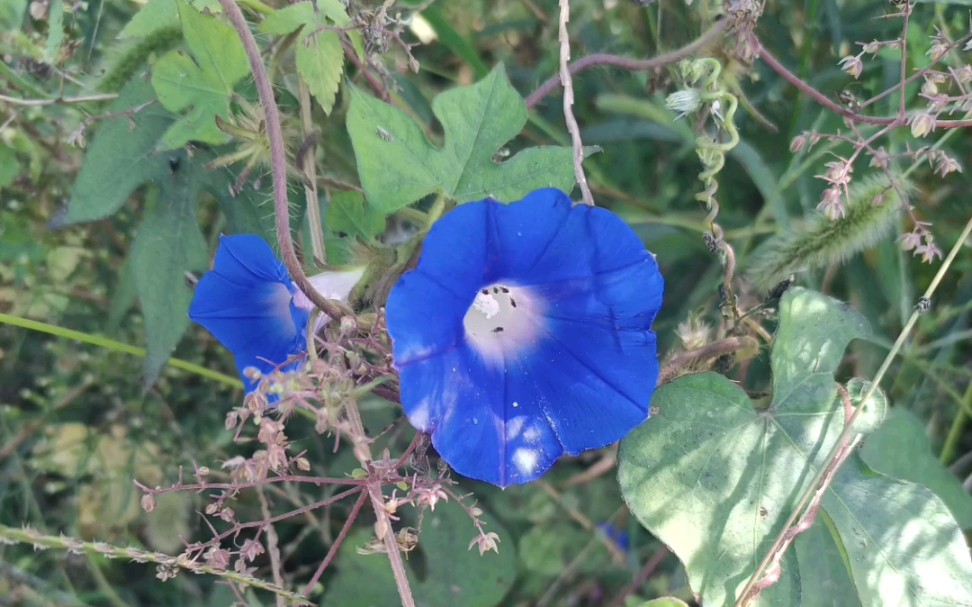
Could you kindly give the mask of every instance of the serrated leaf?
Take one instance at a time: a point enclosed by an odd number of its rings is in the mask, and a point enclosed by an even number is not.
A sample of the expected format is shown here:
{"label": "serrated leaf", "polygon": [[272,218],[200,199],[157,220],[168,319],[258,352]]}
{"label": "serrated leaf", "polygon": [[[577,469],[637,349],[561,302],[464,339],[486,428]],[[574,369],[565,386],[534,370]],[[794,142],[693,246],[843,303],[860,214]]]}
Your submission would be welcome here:
{"label": "serrated leaf", "polygon": [[298,2],[272,12],[259,26],[260,31],[267,34],[280,35],[289,34],[305,26],[323,25],[325,20],[329,19],[335,26],[344,27],[350,22],[345,6],[338,0],[318,0],[316,14],[312,2]]}
{"label": "serrated leaf", "polygon": [[136,78],[127,85],[109,111],[119,116],[101,121],[74,186],[67,210],[52,222],[55,228],[105,218],[115,213],[137,189],[147,184],[158,185],[157,200],[147,204],[125,272],[130,265],[131,278],[122,277],[118,298],[113,304],[109,324],[119,321],[131,304],[124,293],[132,283],[142,305],[147,342],[146,381],[154,380],[188,325],[187,313],[191,293],[185,284],[185,272],[204,270],[207,266],[208,256],[197,224],[196,207],[200,192],[208,191],[221,202],[231,230],[265,234],[255,205],[268,194],[247,189],[238,198],[231,197],[228,190],[234,179],[227,170],[208,172],[204,167],[213,156],[211,151],[197,150],[191,159],[185,151],[162,153],[154,151],[175,118],[157,104],[148,106],[128,117],[125,111],[140,107],[154,98],[152,87]]}
{"label": "serrated leaf", "polygon": [[183,2],[177,2],[184,35],[191,56],[179,51],[172,51],[163,56],[153,67],[151,80],[160,101],[165,108],[173,112],[190,111],[169,128],[161,142],[162,149],[180,148],[190,141],[217,144],[225,142],[230,138],[218,128],[215,120],[217,116],[227,118],[230,111],[230,97],[234,87],[250,71],[242,44],[233,28],[213,16],[203,15]]}
{"label": "serrated leaf", "polygon": [[440,148],[431,144],[420,126],[400,110],[353,88],[347,123],[366,197],[376,210],[390,214],[432,193],[441,193],[461,203],[491,196],[502,201],[516,200],[533,190],[544,187],[555,187],[568,191],[575,185],[571,149],[563,147],[537,147],[524,150],[501,164],[492,159],[505,144],[518,135],[528,118],[525,104],[509,82],[502,65],[498,65],[484,78],[472,86],[456,88],[441,94],[433,101],[433,111],[444,129],[444,145]]}
{"label": "serrated leaf", "polygon": [[160,180],[169,171],[168,156],[154,151],[160,139],[173,123],[174,117],[156,104],[149,105],[128,117],[126,113],[156,99],[150,86],[135,78],[124,88],[108,110],[110,114],[117,116],[100,122],[99,128],[85,155],[84,162],[72,189],[72,194],[66,212],[51,222],[58,227],[101,219],[112,215],[126,202],[133,191],[144,183]]}
{"label": "serrated leaf", "polygon": [[335,101],[344,66],[344,54],[338,32],[324,28],[345,27],[350,20],[345,7],[337,0],[321,0],[317,5],[317,11],[310,2],[300,2],[275,11],[261,24],[260,29],[265,33],[281,35],[301,30],[295,45],[296,67],[300,77],[326,113],[330,113]]}
{"label": "serrated leaf", "polygon": [[197,166],[187,166],[162,181],[160,188],[146,197],[146,211],[132,246],[132,269],[145,323],[147,343],[144,384],[147,389],[154,382],[189,325],[188,310],[193,294],[186,284],[185,272],[205,270],[208,264],[207,249],[196,218],[196,202],[199,192],[199,180],[191,174],[204,169]]}
{"label": "serrated leaf", "polygon": [[[730,605],[767,551],[843,429],[845,411],[832,376],[850,340],[870,335],[866,321],[846,305],[809,290],[793,289],[781,300],[780,323],[773,350],[773,398],[769,407],[757,410],[741,387],[716,374],[688,375],[657,390],[651,404],[659,412],[621,442],[619,477],[622,493],[638,520],[670,547],[685,564],[693,590],[701,595],[703,604]],[[778,582],[764,591],[756,604],[763,606],[818,605],[968,605],[972,600],[967,580],[972,578],[972,564],[959,528],[943,502],[924,486],[893,479],[869,469],[856,454],[850,455],[823,498],[816,524],[827,532],[799,537],[786,555]],[[835,567],[839,563],[855,591],[848,597],[846,583],[817,583],[834,577],[826,568]],[[868,404],[881,409],[883,397]],[[866,411],[866,416],[883,415],[881,411]]]}
{"label": "serrated leaf", "polygon": [[313,36],[303,36],[297,41],[296,56],[296,67],[301,78],[307,85],[310,92],[328,115],[333,108],[344,69],[344,54],[338,33],[333,31],[325,31]]}
{"label": "serrated leaf", "polygon": [[[515,580],[515,551],[509,532],[488,514],[482,517],[487,530],[500,535],[499,555],[491,551],[481,556],[476,548],[469,550],[469,543],[477,532],[466,512],[456,504],[446,503],[424,514],[418,550],[423,551],[425,575],[420,579],[415,573],[413,559],[404,560],[416,604],[426,607],[492,607],[500,604]],[[338,574],[334,578],[324,600],[328,604],[361,607],[385,607],[400,603],[387,556],[381,553],[365,555],[357,554],[357,549],[371,542],[375,536],[369,531],[362,530],[349,535],[342,546],[337,559]]]}
{"label": "serrated leaf", "polygon": [[919,420],[907,410],[895,408],[889,411],[889,417],[881,428],[866,438],[860,452],[863,461],[875,471],[897,478],[922,484],[935,492],[948,507],[962,529],[972,529],[972,498],[953,474],[934,457],[923,426]]}
{"label": "serrated leaf", "polygon": [[133,38],[144,38],[160,30],[179,25],[179,15],[176,0],[151,0],[140,9],[125,26],[117,36],[122,39]]}
{"label": "serrated leaf", "polygon": [[386,222],[384,214],[373,210],[365,201],[363,195],[358,192],[338,192],[333,195],[327,209],[326,222],[327,226],[331,232],[358,237],[364,240],[369,240],[382,233],[385,229]]}

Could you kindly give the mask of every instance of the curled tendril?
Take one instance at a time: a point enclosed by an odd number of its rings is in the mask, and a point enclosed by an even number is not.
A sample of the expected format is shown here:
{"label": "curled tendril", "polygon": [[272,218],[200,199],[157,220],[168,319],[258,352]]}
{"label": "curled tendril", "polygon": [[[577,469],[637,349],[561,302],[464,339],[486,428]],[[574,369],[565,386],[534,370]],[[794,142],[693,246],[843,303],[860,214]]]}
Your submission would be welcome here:
{"label": "curled tendril", "polygon": [[[731,247],[725,242],[723,231],[717,220],[720,209],[716,195],[719,187],[717,178],[725,164],[725,155],[739,143],[740,138],[734,123],[734,116],[738,106],[738,99],[723,87],[720,79],[722,66],[715,58],[704,58],[683,62],[680,66],[685,84],[697,90],[700,102],[709,106],[720,127],[728,136],[727,140],[721,141],[714,136],[704,133],[696,139],[696,151],[703,167],[698,177],[704,188],[695,195],[696,200],[705,204],[708,213],[705,221],[711,231],[708,240],[712,242],[712,248],[718,252],[726,272],[723,287],[730,303],[735,300],[731,283],[735,268],[735,257]],[[733,319],[738,319],[738,313],[731,303]]]}

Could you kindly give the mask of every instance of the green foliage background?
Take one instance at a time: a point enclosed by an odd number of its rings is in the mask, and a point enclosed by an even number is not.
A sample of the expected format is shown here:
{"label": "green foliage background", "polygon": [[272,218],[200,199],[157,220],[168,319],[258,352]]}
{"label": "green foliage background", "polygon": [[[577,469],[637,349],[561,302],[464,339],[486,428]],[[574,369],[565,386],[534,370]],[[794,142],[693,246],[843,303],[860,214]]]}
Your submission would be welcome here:
{"label": "green foliage background", "polygon": [[[250,450],[224,429],[224,416],[243,396],[232,377],[193,374],[192,364],[233,376],[232,358],[199,327],[189,326],[187,275],[205,270],[220,233],[257,233],[273,239],[270,181],[259,105],[242,47],[214,1],[152,0],[148,3],[3,0],[0,4],[0,93],[0,151],[0,311],[7,320],[0,327],[0,524],[174,554],[209,532],[200,515],[207,496],[187,493],[164,497],[151,515],[141,511],[133,477],[151,486],[170,484],[196,464],[211,467]],[[761,321],[778,341],[721,372],[682,377],[655,394],[656,417],[623,443],[620,469],[593,475],[609,450],[563,461],[541,482],[504,491],[463,481],[501,538],[499,555],[466,550],[474,529],[455,503],[442,503],[422,521],[422,541],[407,563],[418,599],[425,605],[605,605],[618,596],[627,605],[724,604],[766,550],[795,496],[777,494],[805,482],[819,460],[800,448],[831,444],[839,420],[823,417],[809,426],[800,415],[831,415],[836,382],[872,375],[937,268],[903,252],[897,238],[911,228],[896,207],[852,209],[877,228],[839,247],[817,215],[825,163],[848,150],[831,141],[791,154],[790,141],[804,131],[847,132],[842,119],[797,92],[761,62],[747,67],[718,46],[711,52],[724,63],[722,85],[743,102],[735,120],[741,137],[719,178],[720,224],[738,256],[741,303],[757,307],[776,276],[794,272],[801,286]],[[292,170],[308,135],[317,142],[318,206],[331,263],[348,263],[415,211],[436,213],[436,196],[459,204],[491,194],[505,200],[548,184],[569,189],[574,178],[559,92],[528,110],[522,99],[558,70],[557,3],[552,0],[398,2],[402,17],[415,5],[437,40],[410,49],[421,69],[412,74],[404,48],[365,27],[348,36],[349,53],[392,89],[385,104],[345,53],[335,29],[381,4],[321,1],[281,8],[253,28],[264,48],[284,49],[269,62],[284,120]],[[970,506],[972,383],[972,257],[966,245],[877,395],[881,414],[825,501],[819,521],[788,553],[781,582],[761,599],[765,605],[892,605],[902,574],[909,580],[902,604],[968,605]],[[694,124],[665,108],[665,95],[685,86],[673,67],[643,74],[602,67],[575,77],[576,112],[589,153],[585,164],[597,201],[625,218],[656,254],[668,282],[664,308],[656,323],[662,353],[679,350],[678,327],[689,317],[719,323],[722,264],[705,247]],[[0,605],[227,605],[236,600],[231,589],[211,577],[184,575],[163,584],[151,565],[0,543]],[[756,29],[764,45],[803,79],[835,100],[842,91],[866,99],[899,82],[900,54],[882,50],[855,81],[836,65],[861,42],[899,37],[901,20],[883,18],[893,5],[861,0],[768,1]],[[711,23],[721,3],[586,1],[572,2],[572,57],[605,52],[646,59],[688,44]],[[372,519],[362,518],[311,598],[323,604],[397,604],[385,557],[356,553],[369,539]],[[904,161],[913,208],[947,251],[969,217],[970,171],[940,177],[929,163]],[[316,568],[351,507],[343,503],[279,527],[290,587],[300,588]],[[936,28],[955,40],[968,33],[966,2],[917,3],[907,34],[909,66],[925,66]],[[350,451],[307,428],[292,438],[321,473],[339,477],[356,467]],[[366,425],[395,454],[412,438],[391,404],[375,399],[361,402]],[[8,319],[29,319],[142,348],[142,357],[11,326]],[[879,535],[922,537],[941,531],[934,554],[884,554],[872,544]],[[798,250],[802,233],[826,250],[817,269],[777,263],[765,251]],[[312,219],[298,174],[291,175],[291,222],[306,252]],[[816,391],[797,403],[779,403],[780,382],[800,383],[817,355]],[[972,151],[967,131],[933,135],[966,170]],[[750,477],[755,465],[770,480],[764,488],[739,481],[731,504],[718,503],[719,484]],[[628,533],[631,547],[622,551],[598,525],[607,521]],[[905,127],[884,142],[894,152],[918,145]],[[307,503],[328,497],[327,487],[275,497]],[[240,516],[260,517],[260,504],[253,495],[240,495]],[[253,25],[277,3],[242,2]],[[894,94],[870,108],[880,116],[898,112]],[[300,118],[302,85],[313,100],[309,124]],[[909,109],[921,107],[918,81],[905,89]],[[874,185],[862,160],[855,176],[863,191]],[[248,604],[274,604],[269,594],[248,590]],[[419,42],[411,29],[388,22],[409,43]],[[826,309],[819,317],[794,311],[802,305]],[[634,588],[627,588],[650,561],[656,564]],[[967,50],[950,59],[955,67],[970,63]],[[768,510],[764,522],[749,516],[761,505]],[[928,600],[913,580],[935,587]],[[766,405],[784,413],[767,421]],[[265,560],[254,574],[269,578]]]}

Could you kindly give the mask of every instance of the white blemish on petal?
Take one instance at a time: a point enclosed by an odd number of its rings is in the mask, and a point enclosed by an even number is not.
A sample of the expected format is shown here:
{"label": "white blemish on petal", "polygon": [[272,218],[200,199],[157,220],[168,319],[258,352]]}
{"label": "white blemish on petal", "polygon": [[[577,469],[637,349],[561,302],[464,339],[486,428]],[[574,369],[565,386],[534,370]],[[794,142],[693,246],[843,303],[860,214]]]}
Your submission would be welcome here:
{"label": "white blemish on petal", "polygon": [[523,437],[526,442],[531,443],[538,443],[541,437],[541,432],[538,427],[534,425],[529,428],[523,433]]}
{"label": "white blemish on petal", "polygon": [[531,476],[536,469],[539,459],[538,452],[534,450],[525,448],[517,448],[513,457],[513,463],[523,476]]}
{"label": "white blemish on petal", "polygon": [[505,429],[505,437],[507,441],[513,441],[520,435],[527,420],[527,416],[518,416],[507,421]]}
{"label": "white blemish on petal", "polygon": [[408,417],[411,424],[420,431],[425,431],[429,429],[430,415],[430,406],[429,399],[425,398],[418,406]]}
{"label": "white blemish on petal", "polygon": [[515,401],[512,403],[512,407],[514,408],[518,408],[519,407],[519,403]]}

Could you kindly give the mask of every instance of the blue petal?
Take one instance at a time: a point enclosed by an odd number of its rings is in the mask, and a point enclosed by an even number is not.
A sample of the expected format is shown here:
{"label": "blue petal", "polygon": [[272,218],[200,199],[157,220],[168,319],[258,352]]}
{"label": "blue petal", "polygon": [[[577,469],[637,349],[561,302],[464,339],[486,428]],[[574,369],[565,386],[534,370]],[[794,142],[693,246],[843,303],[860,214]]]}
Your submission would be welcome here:
{"label": "blue petal", "polygon": [[556,232],[538,252],[534,243],[505,239],[502,254],[505,259],[514,260],[524,259],[524,263],[512,262],[511,270],[516,271],[520,284],[533,285],[583,278],[598,274],[612,272],[640,262],[649,255],[638,237],[625,222],[608,210],[582,205],[567,207],[570,201],[565,198],[552,201],[544,196],[532,201],[529,197],[524,202],[500,209],[497,215],[498,231],[508,239],[516,224],[506,225],[506,216],[521,214],[525,215],[536,214],[531,220],[536,223],[543,222],[542,213],[549,213],[552,204],[554,212],[546,221],[558,226]]}
{"label": "blue petal", "polygon": [[495,272],[498,276],[520,276],[529,272],[560,233],[570,214],[572,203],[568,196],[559,190],[549,188],[532,192],[521,201],[506,206],[490,201],[486,203],[496,206],[492,215],[492,225]]}
{"label": "blue petal", "polygon": [[[232,236],[221,238],[213,270],[202,277],[196,288],[189,313],[191,319],[204,327],[232,352],[241,375],[246,367],[253,366],[267,373],[286,363],[292,357],[306,353],[304,332],[310,312],[294,306],[292,299],[294,288],[284,267],[275,257],[266,242],[255,236]],[[248,393],[256,386],[243,377]]]}
{"label": "blue petal", "polygon": [[399,369],[452,348],[463,339],[462,319],[475,296],[461,300],[449,290],[431,279],[422,271],[414,271],[406,274],[397,282],[390,294],[386,304],[386,317],[389,334],[393,340],[395,365]]}
{"label": "blue petal", "polygon": [[487,256],[489,235],[487,228],[489,221],[490,205],[485,202],[466,204],[450,212],[434,224],[423,245],[422,255],[417,269],[430,280],[438,283],[441,288],[453,293],[458,300],[465,302],[464,309],[471,305],[477,291],[489,280],[486,276],[488,261]]}
{"label": "blue petal", "polygon": [[655,335],[649,331],[612,331],[611,327],[590,322],[549,320],[550,339],[542,340],[535,355],[524,360],[524,366],[529,365],[536,380],[538,392],[543,393],[542,409],[566,452],[572,455],[604,446],[619,440],[648,417],[649,401],[658,376]]}
{"label": "blue petal", "polygon": [[[459,473],[503,486],[530,481],[542,475],[564,451],[574,454],[615,442],[648,417],[648,403],[658,376],[656,340],[649,328],[660,306],[664,285],[653,257],[623,220],[603,209],[572,205],[566,195],[556,190],[540,190],[507,207],[490,200],[465,205],[441,219],[429,233],[418,269],[401,278],[387,302],[388,326],[401,379],[402,403],[413,425],[431,433],[437,450]],[[479,289],[485,285],[503,281],[529,287],[546,305],[542,338],[532,351],[499,365],[485,362],[466,342],[461,321]]]}
{"label": "blue petal", "polygon": [[459,474],[495,484],[502,487],[531,481],[543,475],[563,453],[557,438],[539,407],[539,396],[531,383],[503,370],[488,367],[463,344],[401,370],[402,404],[412,424],[421,431],[431,432],[433,443],[440,454]]}

